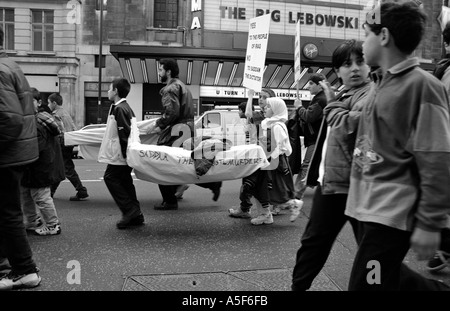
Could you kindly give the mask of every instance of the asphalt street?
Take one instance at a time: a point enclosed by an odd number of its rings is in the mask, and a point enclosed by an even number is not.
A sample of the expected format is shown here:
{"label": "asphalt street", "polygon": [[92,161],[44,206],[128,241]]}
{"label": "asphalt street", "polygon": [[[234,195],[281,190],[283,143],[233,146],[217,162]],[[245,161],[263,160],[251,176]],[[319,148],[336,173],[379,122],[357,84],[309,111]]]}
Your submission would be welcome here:
{"label": "asphalt street", "polygon": [[[123,291],[146,290],[168,291],[201,290],[245,290],[290,291],[290,274],[294,265],[296,251],[300,245],[300,238],[307,222],[311,203],[312,189],[307,190],[304,209],[296,222],[289,222],[289,211],[284,211],[282,215],[274,217],[274,225],[252,226],[248,219],[235,219],[228,216],[228,208],[238,205],[240,180],[225,181],[219,201],[213,202],[210,190],[193,185],[186,191],[178,210],[158,211],[153,209],[153,205],[162,201],[157,184],[135,179],[137,193],[145,219],[145,226],[127,230],[118,230],[114,224],[120,219],[120,212],[111,197],[102,179],[105,165],[81,159],[75,161],[77,170],[90,195],[88,201],[72,202],[68,198],[76,192],[68,181],[62,182],[55,195],[55,203],[62,226],[62,234],[55,236],[28,236],[42,279],[41,285],[32,291]],[[341,233],[323,270],[316,280],[311,291],[343,291],[347,289],[349,275],[356,247],[350,226],[346,226]],[[450,269],[446,268],[441,273],[432,275],[425,270],[425,262],[417,262],[411,252],[404,261],[411,267],[430,277],[438,279],[450,284]]]}

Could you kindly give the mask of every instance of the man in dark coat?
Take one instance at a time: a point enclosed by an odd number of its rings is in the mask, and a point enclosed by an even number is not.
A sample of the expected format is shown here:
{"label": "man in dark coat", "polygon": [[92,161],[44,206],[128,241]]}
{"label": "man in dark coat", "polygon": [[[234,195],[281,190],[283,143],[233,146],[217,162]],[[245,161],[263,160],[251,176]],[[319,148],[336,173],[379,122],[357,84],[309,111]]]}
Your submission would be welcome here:
{"label": "man in dark coat", "polygon": [[292,154],[288,157],[291,170],[293,175],[299,174],[301,171],[301,156],[302,158],[301,149],[301,141],[300,136],[304,136],[303,135],[299,118],[297,111],[302,105],[302,101],[298,99],[294,102],[295,109],[289,111],[288,119],[286,122],[286,126],[288,130],[289,138],[292,149]]}
{"label": "man in dark coat", "polygon": [[23,215],[21,207],[20,185],[24,166],[38,159],[38,146],[35,114],[29,85],[20,67],[13,61],[9,59],[3,47],[4,32],[0,26],[0,84],[0,171],[0,238],[2,251],[11,265],[11,272],[0,279],[0,290],[10,290],[14,288],[33,287],[38,286],[41,281],[28,240],[23,220]]}
{"label": "man in dark coat", "polygon": [[297,176],[295,183],[296,193],[295,198],[302,200],[306,187],[305,179],[309,164],[313,154],[321,124],[323,116],[323,108],[327,105],[327,100],[324,92],[319,82],[322,81],[326,81],[326,77],[323,74],[315,73],[311,77],[307,85],[307,87],[313,97],[308,107],[300,106],[297,110],[298,117],[300,120],[302,130],[304,137],[304,146],[306,149],[301,167],[301,171]]}
{"label": "man in dark coat", "polygon": [[[188,139],[194,137],[194,110],[192,98],[192,94],[183,82],[178,78],[179,74],[179,68],[175,59],[160,59],[158,69],[161,82],[168,84],[160,91],[163,109],[163,116],[157,120],[154,128],[149,130],[150,133],[159,133],[159,137],[157,145],[180,147],[183,142]],[[178,208],[177,195],[177,188],[184,185],[158,185],[163,198],[163,202],[154,206],[155,210],[169,210]],[[214,183],[200,184],[198,185],[210,189],[214,192],[213,200],[217,200],[220,193],[221,182]],[[181,143],[176,146],[173,144],[177,142]],[[183,138],[181,142],[180,138]]]}

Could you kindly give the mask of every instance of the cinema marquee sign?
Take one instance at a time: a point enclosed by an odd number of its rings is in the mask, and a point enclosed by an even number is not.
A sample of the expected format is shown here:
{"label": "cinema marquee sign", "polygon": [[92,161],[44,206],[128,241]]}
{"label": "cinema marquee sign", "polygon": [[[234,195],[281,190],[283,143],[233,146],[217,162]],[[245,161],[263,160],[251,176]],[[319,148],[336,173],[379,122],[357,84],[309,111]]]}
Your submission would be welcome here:
{"label": "cinema marquee sign", "polygon": [[368,0],[335,0],[331,1],[323,0],[286,0],[285,2],[273,1],[234,0],[210,0],[204,3],[204,28],[210,30],[235,31],[240,31],[244,32],[248,31],[248,21],[252,18],[266,14],[270,14],[271,18],[271,33],[290,35],[294,35],[297,21],[300,21],[301,31],[301,36],[307,36],[340,39],[363,39],[364,33],[362,27],[367,11],[366,6]]}

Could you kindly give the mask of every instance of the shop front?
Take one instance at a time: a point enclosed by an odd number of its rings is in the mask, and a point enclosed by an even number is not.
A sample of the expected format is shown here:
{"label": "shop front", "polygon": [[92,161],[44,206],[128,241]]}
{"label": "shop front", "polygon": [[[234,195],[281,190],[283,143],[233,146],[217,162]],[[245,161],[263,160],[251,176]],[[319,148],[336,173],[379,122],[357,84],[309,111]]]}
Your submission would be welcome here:
{"label": "shop front", "polygon": [[[166,46],[157,42],[150,42],[146,45],[125,44],[111,45],[110,52],[118,61],[123,74],[133,84],[142,84],[142,93],[138,96],[142,103],[142,119],[160,116],[162,109],[158,92],[163,87],[158,78],[159,59],[168,57],[177,59],[180,69],[180,78],[192,92],[197,115],[218,106],[236,106],[241,102],[247,100],[247,89],[242,85],[244,72],[250,19],[265,14],[270,14],[270,27],[262,87],[273,89],[290,107],[297,96],[307,103],[310,99],[310,94],[305,88],[312,74],[322,73],[336,90],[343,88],[331,64],[332,54],[336,47],[344,41],[349,39],[364,40],[363,26],[370,1],[362,0],[318,0],[314,1],[298,0],[259,1],[251,0],[213,0],[203,1],[193,0],[185,2],[187,15],[182,28],[186,30],[182,46]],[[299,78],[294,78],[299,71],[294,69],[295,39],[297,21],[300,27],[300,38],[299,47],[301,64]],[[414,56],[419,56],[425,68],[430,69],[432,60],[421,58],[427,47],[425,46]],[[254,99],[256,104],[258,93]]]}
{"label": "shop front", "polygon": [[[160,115],[162,110],[159,92],[164,85],[160,83],[157,69],[161,58],[170,57],[176,59],[180,68],[179,78],[187,85],[193,95],[197,115],[218,105],[237,105],[248,98],[247,91],[242,84],[245,61],[245,50],[227,50],[201,49],[188,47],[180,48],[153,46],[111,45],[110,50],[111,54],[119,61],[123,75],[133,84],[142,84],[142,119],[152,118]],[[263,88],[270,88],[290,106],[297,97],[297,84],[294,80],[294,61],[291,54],[271,53],[267,53],[263,82]],[[329,56],[328,59],[310,60],[302,63],[302,73],[299,82],[298,95],[302,100],[310,101],[310,94],[304,87],[313,73],[324,73],[334,87],[340,88],[340,81],[330,66]],[[256,93],[253,101],[257,104],[258,93]]]}

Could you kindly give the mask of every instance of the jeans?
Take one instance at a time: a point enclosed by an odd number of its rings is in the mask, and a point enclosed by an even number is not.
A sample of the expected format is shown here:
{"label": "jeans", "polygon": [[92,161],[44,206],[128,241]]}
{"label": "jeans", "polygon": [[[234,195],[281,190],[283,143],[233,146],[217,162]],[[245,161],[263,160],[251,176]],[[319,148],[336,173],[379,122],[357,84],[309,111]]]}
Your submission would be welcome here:
{"label": "jeans", "polygon": [[133,217],[137,216],[141,213],[140,204],[137,198],[135,187],[133,181],[131,174],[132,168],[126,165],[114,165],[108,164],[104,174],[104,180],[107,187],[111,195],[121,211],[124,217]]}
{"label": "jeans", "polygon": [[32,251],[29,244],[23,220],[23,215],[21,207],[21,203],[20,184],[22,176],[22,171],[21,167],[8,167],[0,169],[0,235],[2,251],[8,260],[12,268],[12,272],[16,274],[26,274],[36,272],[36,266],[32,258]]}
{"label": "jeans", "polygon": [[54,202],[51,196],[50,187],[38,188],[29,188],[21,186],[22,194],[22,208],[25,218],[25,224],[35,224],[39,218],[39,214],[37,212],[36,207],[39,208],[39,211],[43,219],[47,226],[52,226],[60,223],[59,221],[55,207]]}
{"label": "jeans", "polygon": [[[361,226],[358,231],[359,239],[359,247],[353,265],[349,282],[349,291],[355,291],[359,290],[368,291],[416,290],[425,291],[429,291],[442,290],[449,291],[450,287],[443,283],[425,277],[407,267],[403,262],[410,246],[410,239],[412,232],[401,230],[376,223],[364,222],[360,222]],[[372,268],[368,268],[369,262],[375,260],[379,263],[379,283],[370,284],[368,274],[373,272]]]}
{"label": "jeans", "polygon": [[[75,169],[75,165],[72,158],[72,154],[74,146],[61,146],[61,149],[64,163],[65,171],[65,177],[69,180],[76,190],[78,192],[87,192],[87,189],[83,185],[78,174]],[[54,194],[60,183],[60,182],[51,185],[51,194]]]}
{"label": "jeans", "polygon": [[294,184],[295,188],[295,198],[299,199],[303,199],[304,193],[305,192],[307,187],[306,182],[306,176],[308,171],[309,165],[312,159],[313,154],[315,149],[316,144],[309,145],[306,149],[305,155],[301,166],[301,170],[299,174],[297,176]]}
{"label": "jeans", "polygon": [[309,220],[301,239],[301,246],[297,252],[296,259],[296,263],[294,267],[292,281],[292,291],[304,291],[309,289],[313,281],[325,264],[335,241],[341,230],[348,220],[351,223],[355,236],[358,228],[357,221],[343,214],[346,206],[347,194],[341,194],[323,195],[319,185],[315,191]]}

